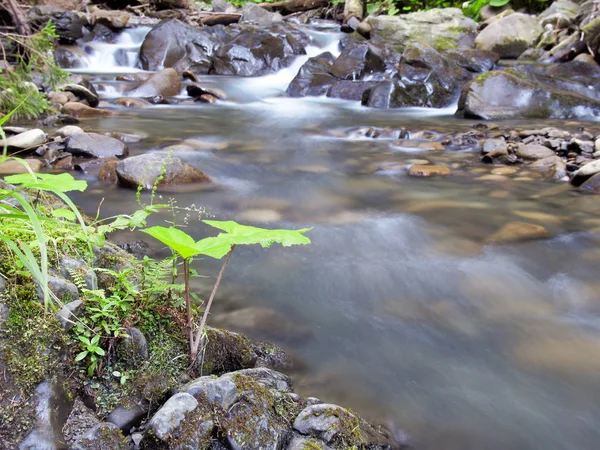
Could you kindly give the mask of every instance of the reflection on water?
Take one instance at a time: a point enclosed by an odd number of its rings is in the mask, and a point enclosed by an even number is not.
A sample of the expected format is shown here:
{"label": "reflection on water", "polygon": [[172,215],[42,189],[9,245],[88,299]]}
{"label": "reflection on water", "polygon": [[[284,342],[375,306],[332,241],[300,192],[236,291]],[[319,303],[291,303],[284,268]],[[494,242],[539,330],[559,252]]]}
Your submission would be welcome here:
{"label": "reflection on water", "polygon": [[[598,280],[600,212],[599,198],[575,193],[563,182],[550,181],[524,166],[498,174],[471,152],[407,151],[389,139],[355,138],[358,127],[404,128],[415,137],[421,130],[433,130],[442,138],[446,133],[472,130],[473,122],[455,120],[447,111],[398,110],[376,112],[349,102],[313,99],[268,98],[246,91],[261,80],[209,79],[235,101],[214,105],[158,107],[139,111],[119,110],[119,116],[84,121],[83,126],[95,130],[137,133],[145,138],[131,146],[131,153],[172,150],[216,180],[217,189],[162,194],[177,199],[179,206],[201,205],[216,217],[272,226],[311,227],[312,246],[289,249],[238,249],[213,316],[220,325],[246,326],[235,312],[257,306],[284,316],[280,324],[258,319],[251,335],[274,340],[289,348],[304,365],[294,376],[299,392],[350,406],[373,419],[392,420],[413,434],[418,449],[596,450],[600,436],[600,284]],[[103,215],[135,209],[135,193],[99,183],[89,171],[90,191],[77,202],[94,214],[101,197]],[[549,240],[510,245],[485,246],[484,240],[508,222],[525,221],[547,227]],[[424,161],[453,168],[450,177],[426,179],[407,177],[407,166]],[[200,262],[201,273],[213,276],[217,268],[209,260]],[[187,230],[200,237],[209,231],[193,220]],[[598,132],[596,124],[565,122],[557,124],[574,130],[581,125]],[[499,125],[532,128],[550,123],[500,123]],[[199,280],[197,289],[205,289],[211,280]]]}

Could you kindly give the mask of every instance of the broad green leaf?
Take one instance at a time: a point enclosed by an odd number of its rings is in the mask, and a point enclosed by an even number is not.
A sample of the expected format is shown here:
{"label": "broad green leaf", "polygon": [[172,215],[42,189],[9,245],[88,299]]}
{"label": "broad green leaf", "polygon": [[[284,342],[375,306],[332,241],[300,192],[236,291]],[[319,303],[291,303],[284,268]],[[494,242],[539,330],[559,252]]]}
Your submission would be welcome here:
{"label": "broad green leaf", "polygon": [[94,352],[98,355],[103,356],[105,355],[105,351],[102,348],[98,347],[93,347]]}
{"label": "broad green leaf", "polygon": [[233,221],[220,221],[204,220],[204,223],[227,232],[227,235],[219,234],[218,239],[226,237],[232,245],[248,245],[259,244],[264,247],[268,247],[274,243],[278,243],[284,246],[301,245],[310,244],[310,239],[303,234],[313,229],[308,228],[297,230],[275,229],[267,229],[244,225],[241,225]]}
{"label": "broad green leaf", "polygon": [[200,253],[199,252],[196,243],[192,237],[178,228],[170,227],[154,226],[140,231],[142,231],[150,235],[169,247],[181,256],[182,258],[187,259]]}
{"label": "broad green leaf", "polygon": [[504,6],[509,3],[510,0],[490,0],[489,3],[490,6],[495,7],[500,7]]}
{"label": "broad green leaf", "polygon": [[24,188],[38,189],[53,192],[85,191],[87,187],[87,182],[84,180],[75,180],[72,175],[67,173],[57,174],[35,174],[27,173],[23,174],[11,175],[4,178],[7,183],[18,185]]}
{"label": "broad green leaf", "polygon": [[63,218],[70,221],[74,221],[76,220],[76,216],[74,212],[68,209],[64,208],[59,208],[52,211],[52,216],[56,218]]}
{"label": "broad green leaf", "polygon": [[224,256],[230,251],[233,244],[229,238],[228,234],[221,234],[217,237],[211,237],[205,238],[201,240],[196,243],[197,254],[202,254],[216,259],[220,259]]}
{"label": "broad green leaf", "polygon": [[88,351],[82,351],[76,356],[75,361],[77,362],[82,360],[88,355]]}

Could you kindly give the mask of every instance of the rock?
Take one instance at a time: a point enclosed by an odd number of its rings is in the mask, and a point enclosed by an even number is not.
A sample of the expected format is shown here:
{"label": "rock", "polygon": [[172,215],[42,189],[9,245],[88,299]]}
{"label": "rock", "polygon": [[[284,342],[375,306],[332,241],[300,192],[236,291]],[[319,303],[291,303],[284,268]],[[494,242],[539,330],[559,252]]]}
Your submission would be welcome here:
{"label": "rock", "polygon": [[78,99],[86,101],[90,107],[97,107],[99,103],[99,97],[97,93],[91,84],[84,86],[80,84],[71,83],[63,86],[62,85],[62,89],[67,92],[70,92],[78,98]]}
{"label": "rock", "polygon": [[[0,175],[27,173],[28,172],[27,168],[22,164],[24,163],[14,160],[6,160],[0,162]],[[29,167],[33,172],[39,172],[44,166],[43,162],[37,159],[28,159],[23,160]]]}
{"label": "rock", "polygon": [[574,58],[574,61],[588,64],[597,65],[595,58],[591,55],[587,53],[581,53]]}
{"label": "rock", "polygon": [[9,137],[5,140],[0,140],[0,148],[2,148],[6,145],[10,150],[21,150],[34,149],[42,144],[46,141],[47,137],[46,133],[40,129],[31,129]]}
{"label": "rock", "polygon": [[88,267],[83,261],[67,257],[63,257],[60,262],[60,273],[62,277],[69,281],[73,281],[74,277],[78,277],[82,279],[87,289],[94,290],[98,289],[98,283],[95,271]]}
{"label": "rock", "polygon": [[223,91],[221,89],[204,86],[199,83],[194,83],[187,84],[186,89],[189,96],[194,97],[200,97],[203,95],[210,95],[217,99],[222,100],[227,100],[227,94]]}
{"label": "rock", "polygon": [[207,340],[206,349],[198,359],[197,364],[201,374],[219,374],[232,371],[254,367],[258,359],[254,341],[243,335],[209,327],[206,332],[207,334]]}
{"label": "rock", "polygon": [[128,441],[123,435],[118,427],[111,423],[103,422],[96,425],[91,429],[70,448],[73,450],[105,450],[109,449],[114,450],[129,450],[129,445]]}
{"label": "rock", "polygon": [[185,418],[186,414],[192,412],[198,405],[198,401],[191,395],[187,393],[177,393],[168,399],[166,403],[157,411],[149,422],[146,428],[146,434],[150,434],[160,441],[167,441]]}
{"label": "rock", "polygon": [[303,436],[296,434],[289,443],[285,450],[304,450],[308,449],[315,450],[334,450],[328,446],[322,441],[312,438]]}
{"label": "rock", "polygon": [[35,424],[31,424],[33,429],[18,446],[18,450],[31,450],[62,449],[66,447],[62,433],[62,429],[71,411],[72,403],[64,389],[62,383],[45,381],[37,386],[34,393],[34,398],[36,406],[35,419]]}
{"label": "rock", "polygon": [[[76,285],[67,281],[62,278],[49,275],[48,278],[48,287],[58,298],[64,302],[68,302],[80,299],[79,298],[78,289]],[[40,299],[40,302],[43,302],[43,295],[42,290],[36,281],[36,289]]]}
{"label": "rock", "polygon": [[117,353],[119,357],[125,364],[130,366],[133,368],[137,366],[140,362],[148,359],[148,346],[147,341],[143,333],[139,329],[132,327],[126,330],[128,337],[124,337],[118,341],[117,348]]}
{"label": "rock", "polygon": [[71,44],[83,36],[83,30],[89,23],[85,15],[76,11],[70,11],[59,7],[42,5],[44,6],[34,6],[30,11],[28,17],[31,23],[42,27],[46,25],[50,19],[55,26],[56,32],[60,38],[61,43],[66,44]]}
{"label": "rock", "polygon": [[99,420],[91,409],[87,408],[81,399],[77,397],[74,402],[72,410],[63,428],[63,434],[68,444],[72,446],[74,442],[80,439],[90,430],[96,425],[100,423]]}
{"label": "rock", "polygon": [[327,92],[327,97],[361,102],[365,99],[367,99],[371,89],[377,84],[369,81],[361,81],[341,80],[331,86]]}
{"label": "rock", "polygon": [[557,118],[568,118],[591,115],[595,116],[600,115],[600,98],[593,89],[590,79],[586,84],[575,81],[568,81],[547,75],[525,71],[519,71],[511,68],[486,73],[477,77],[465,85],[459,101],[457,114],[482,119]]}
{"label": "rock", "polygon": [[381,72],[385,70],[386,66],[385,62],[381,54],[381,50],[369,44],[359,44],[361,45],[350,46],[343,49],[341,53],[329,69],[330,74],[338,78],[345,80],[356,80],[366,75],[372,74],[374,72]]}
{"label": "rock", "polygon": [[600,160],[594,160],[580,167],[573,175],[571,180],[571,184],[575,186],[581,186],[587,179],[600,172]]}
{"label": "rock", "polygon": [[198,399],[204,395],[210,402],[215,403],[226,410],[238,400],[241,394],[231,376],[224,376],[217,378],[206,376],[195,380],[185,385],[181,388],[181,392],[186,392]]}
{"label": "rock", "polygon": [[466,50],[451,50],[444,53],[447,59],[458,66],[472,73],[484,73],[492,70],[500,58],[498,54],[490,51],[478,49],[470,49]]}
{"label": "rock", "polygon": [[218,327],[222,327],[246,334],[251,333],[265,339],[275,339],[280,342],[289,341],[300,341],[308,339],[311,335],[311,331],[307,328],[290,320],[276,311],[265,307],[247,307],[242,309],[215,315],[212,319],[212,324]]}
{"label": "rock", "polygon": [[137,427],[148,413],[148,412],[136,404],[126,406],[120,405],[111,411],[106,420],[106,421],[115,425],[124,433],[129,433],[132,427]]}
{"label": "rock", "polygon": [[48,97],[48,101],[52,104],[59,105],[63,105],[67,103],[77,101],[77,97],[73,94],[69,92],[50,92],[47,97]]}
{"label": "rock", "polygon": [[59,311],[56,315],[57,319],[66,330],[70,330],[74,326],[75,322],[75,318],[82,312],[83,308],[83,302],[80,300],[75,300],[64,305]]}
{"label": "rock", "polygon": [[151,105],[151,103],[147,101],[141,99],[122,97],[124,98],[121,98],[117,99],[116,104],[122,106],[130,108],[146,108]]}
{"label": "rock", "polygon": [[127,147],[124,143],[117,139],[94,133],[78,133],[68,138],[65,144],[65,151],[77,156],[82,156],[98,158],[105,158],[114,156],[121,157],[127,155]]}
{"label": "rock", "polygon": [[537,19],[541,26],[544,27],[549,24],[553,26],[556,29],[562,29],[567,28],[574,23],[581,10],[580,5],[569,0],[554,0],[550,6],[539,15]]}
{"label": "rock", "polygon": [[77,126],[72,125],[68,125],[58,129],[55,133],[55,135],[61,137],[66,138],[71,136],[75,134],[84,133],[84,130]]}
{"label": "rock", "polygon": [[181,81],[179,76],[175,70],[171,68],[167,68],[161,70],[154,74],[147,80],[143,82],[137,87],[125,92],[125,94],[134,97],[152,98],[158,96],[167,97],[179,95],[182,87]]}
{"label": "rock", "polygon": [[412,176],[423,177],[435,176],[440,175],[448,175],[451,173],[451,169],[445,166],[435,165],[414,165],[409,168],[408,174]]}
{"label": "rock", "polygon": [[58,66],[63,69],[74,69],[83,68],[84,64],[82,59],[84,52],[78,47],[62,47],[57,47],[54,51],[54,58]]}
{"label": "rock", "polygon": [[506,11],[511,9],[510,4],[507,4],[501,7],[494,7],[488,4],[486,4],[480,11],[481,21],[487,21],[492,18]]}
{"label": "rock", "polygon": [[90,117],[107,116],[112,115],[112,112],[100,109],[94,108],[84,104],[76,102],[70,102],[63,105],[62,113],[76,117]]}
{"label": "rock", "polygon": [[543,239],[548,237],[548,231],[543,227],[539,225],[522,222],[512,222],[505,225],[495,233],[486,239],[486,243],[509,243],[530,240]]}
{"label": "rock", "polygon": [[256,4],[252,3],[246,3],[243,7],[240,22],[250,22],[262,27],[269,27],[276,23],[284,21],[282,15],[276,12],[274,13],[270,12]]}
{"label": "rock", "polygon": [[540,159],[539,159],[530,164],[529,163],[529,167],[535,168],[539,168],[549,173],[549,174],[553,179],[558,180],[563,178],[567,175],[566,170],[566,165],[562,158],[555,155]]}
{"label": "rock", "polygon": [[145,189],[151,189],[159,176],[161,176],[161,169],[164,168],[165,172],[162,176],[159,186],[165,186],[186,184],[193,183],[206,183],[212,181],[209,177],[194,167],[184,162],[176,156],[153,153],[147,153],[128,158],[118,163],[117,168],[117,176],[120,184],[127,187],[136,188],[141,185]]}
{"label": "rock", "polygon": [[533,159],[533,160],[545,158],[555,156],[555,152],[552,150],[544,146],[536,144],[529,144],[525,145],[520,143],[517,147],[516,155],[520,157],[526,159]]}
{"label": "rock", "polygon": [[130,21],[131,15],[125,11],[111,10],[104,10],[94,6],[90,8],[92,24],[103,24],[109,27],[113,30],[119,30],[126,27]]}
{"label": "rock", "polygon": [[491,152],[497,149],[497,148],[502,147],[506,145],[506,143],[504,139],[486,139],[483,144],[482,149],[482,153],[486,154]]}
{"label": "rock", "polygon": [[372,28],[370,33],[372,42],[380,42],[401,53],[407,45],[416,43],[426,45],[438,50],[446,50],[459,47],[463,44],[469,46],[469,39],[475,34],[477,27],[476,22],[464,16],[461,10],[457,8],[446,8],[440,9],[436,8],[431,10],[393,16],[382,15],[378,16],[370,16],[365,20]]}
{"label": "rock", "polygon": [[475,42],[476,48],[491,51],[496,53],[502,58],[516,58],[535,43],[542,33],[543,29],[534,16],[518,13],[513,13],[494,22],[487,27],[476,37]]}
{"label": "rock", "polygon": [[600,193],[600,173],[595,173],[597,174],[593,175],[585,181],[579,186],[579,189],[584,192],[592,193],[596,194]]}
{"label": "rock", "polygon": [[338,80],[329,73],[331,69],[334,59],[332,53],[326,52],[314,57],[309,58],[305,64],[300,69],[297,75],[288,86],[287,93],[292,97],[317,96],[325,95],[329,90]]}
{"label": "rock", "polygon": [[110,160],[105,163],[101,168],[98,174],[98,180],[100,181],[112,183],[117,183],[118,179],[116,171],[119,161],[115,159],[114,160]]}
{"label": "rock", "polygon": [[153,28],[145,38],[140,50],[140,61],[144,70],[155,71],[165,68],[174,68],[180,73],[186,70],[190,70],[194,73],[207,74],[211,66],[213,53],[216,43],[213,39],[209,30],[199,29],[186,25],[178,20],[168,20]]}

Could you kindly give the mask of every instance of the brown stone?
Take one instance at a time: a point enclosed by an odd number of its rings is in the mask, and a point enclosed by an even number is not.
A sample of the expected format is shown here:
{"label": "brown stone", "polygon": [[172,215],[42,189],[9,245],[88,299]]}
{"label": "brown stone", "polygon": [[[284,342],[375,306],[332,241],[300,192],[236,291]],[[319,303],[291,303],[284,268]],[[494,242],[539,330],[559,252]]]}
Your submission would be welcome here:
{"label": "brown stone", "polygon": [[90,107],[82,103],[76,102],[69,102],[64,104],[62,112],[69,115],[77,117],[89,117],[108,116],[113,114],[112,112],[105,110]]}
{"label": "brown stone", "polygon": [[486,243],[505,243],[539,239],[548,238],[548,231],[543,227],[539,225],[523,222],[510,222],[502,227],[501,229],[486,239]]}
{"label": "brown stone", "polygon": [[408,174],[412,176],[425,177],[435,176],[442,175],[448,175],[452,172],[449,167],[438,165],[414,165],[409,169]]}
{"label": "brown stone", "polygon": [[103,182],[116,183],[117,181],[117,174],[116,169],[119,162],[118,160],[110,160],[105,163],[100,170],[98,176],[98,180]]}
{"label": "brown stone", "polygon": [[[0,162],[0,175],[15,174],[24,173],[28,172],[27,168],[20,162],[12,159],[10,159]],[[35,172],[39,172],[43,166],[43,162],[37,159],[25,159],[24,161],[29,165],[30,169]]]}

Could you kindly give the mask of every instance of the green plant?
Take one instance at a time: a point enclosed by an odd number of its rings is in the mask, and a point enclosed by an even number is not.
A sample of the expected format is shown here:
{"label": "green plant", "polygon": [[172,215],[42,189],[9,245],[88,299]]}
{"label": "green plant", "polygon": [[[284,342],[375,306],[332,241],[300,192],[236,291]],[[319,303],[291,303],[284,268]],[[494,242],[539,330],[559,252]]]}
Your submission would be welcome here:
{"label": "green plant", "polygon": [[90,361],[87,372],[90,377],[93,375],[98,365],[99,357],[105,356],[105,351],[99,346],[100,335],[94,335],[91,339],[85,336],[77,336],[82,345],[83,350],[76,356],[75,361],[80,361],[88,357]]}
{"label": "green plant", "polygon": [[67,82],[69,78],[68,73],[59,68],[55,63],[53,54],[54,46],[54,40],[58,38],[53,23],[49,21],[46,26],[36,33],[29,36],[1,32],[0,35],[18,46],[17,59],[17,64],[0,72],[0,112],[12,111],[20,107],[16,116],[25,119],[32,119],[37,117],[50,109],[50,105],[44,94],[40,92],[32,81],[31,72],[36,71],[41,73],[43,83],[54,91],[62,84]]}
{"label": "green plant", "polygon": [[[210,237],[195,241],[190,235],[175,227],[168,227],[157,226],[141,230],[150,235],[169,247],[183,259],[184,281],[184,294],[186,303],[187,321],[189,340],[189,354],[191,361],[195,361],[203,336],[205,324],[213,301],[232,253],[237,245],[253,245],[258,244],[265,248],[277,243],[285,246],[309,244],[310,240],[303,234],[312,229],[310,228],[297,230],[277,229],[273,230],[242,225],[232,221],[222,221],[204,220],[203,222],[224,232],[215,237]],[[206,305],[198,328],[194,330],[189,281],[189,264],[196,255],[203,255],[218,259],[225,258],[214,284],[209,298]]]}

